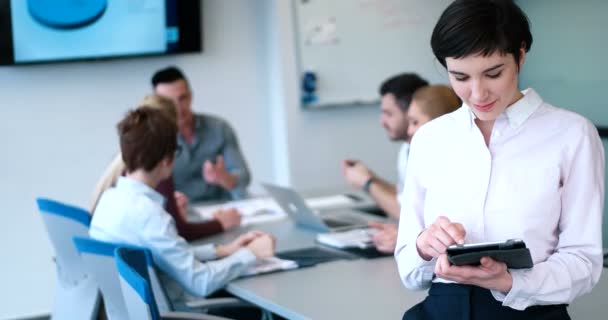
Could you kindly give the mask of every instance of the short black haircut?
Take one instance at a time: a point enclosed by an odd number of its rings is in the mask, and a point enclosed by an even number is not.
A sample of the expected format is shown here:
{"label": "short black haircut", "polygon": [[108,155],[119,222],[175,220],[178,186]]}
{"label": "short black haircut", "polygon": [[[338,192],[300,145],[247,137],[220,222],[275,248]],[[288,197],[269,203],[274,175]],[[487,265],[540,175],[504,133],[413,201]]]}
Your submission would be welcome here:
{"label": "short black haircut", "polygon": [[416,90],[429,84],[428,82],[415,73],[402,73],[389,78],[382,83],[379,89],[380,96],[384,96],[387,94],[392,94],[395,98],[401,110],[406,111],[410,104],[413,96]]}
{"label": "short black haircut", "polygon": [[151,79],[152,87],[155,88],[158,84],[163,83],[170,83],[179,80],[184,80],[188,82],[186,77],[180,69],[174,66],[170,66],[159,70],[155,72]]}
{"label": "short black haircut", "polygon": [[440,17],[433,31],[431,39],[431,46],[434,54],[441,64],[446,67],[446,58],[461,58],[473,54],[492,55],[495,51],[504,54],[512,54],[518,64],[520,57],[520,49],[524,48],[526,52],[530,50],[532,43],[529,21],[525,13],[511,0],[456,0],[445,9]]}

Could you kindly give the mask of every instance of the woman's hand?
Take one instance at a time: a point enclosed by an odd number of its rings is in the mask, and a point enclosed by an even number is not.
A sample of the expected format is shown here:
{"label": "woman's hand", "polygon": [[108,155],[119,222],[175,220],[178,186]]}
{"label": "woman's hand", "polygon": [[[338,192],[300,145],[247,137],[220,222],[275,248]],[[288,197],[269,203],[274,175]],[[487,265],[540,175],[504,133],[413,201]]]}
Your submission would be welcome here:
{"label": "woman's hand", "polygon": [[247,245],[247,248],[259,259],[269,258],[274,256],[275,251],[276,239],[270,235],[264,234],[256,238]]}
{"label": "woman's hand", "polygon": [[384,253],[394,253],[396,245],[398,230],[397,226],[394,224],[381,223],[372,221],[367,225],[377,231],[373,234],[372,240],[377,250]]}
{"label": "woman's hand", "polygon": [[257,238],[266,235],[266,234],[260,231],[250,231],[240,236],[231,242],[227,244],[223,245],[218,245],[216,248],[216,255],[219,257],[224,257],[228,256],[237,251],[241,248],[246,247]]}
{"label": "woman's hand", "polygon": [[488,257],[482,257],[480,266],[455,266],[450,264],[446,254],[439,255],[439,257],[435,266],[435,273],[437,277],[448,280],[454,281],[458,283],[474,285],[488,289],[497,290],[505,294],[511,290],[512,284],[512,277],[507,268],[506,264],[492,259]]}
{"label": "woman's hand", "polygon": [[455,244],[464,244],[466,232],[462,224],[452,222],[446,217],[440,215],[435,222],[418,236],[416,242],[416,246],[419,254],[424,260],[429,261],[433,258],[439,257],[440,255],[445,253],[448,246]]}
{"label": "woman's hand", "polygon": [[183,193],[175,190],[174,195],[176,202],[178,213],[184,220],[187,220],[188,216],[188,201],[189,203],[188,197]]}
{"label": "woman's hand", "polygon": [[214,215],[214,219],[216,219],[221,225],[224,231],[232,229],[240,226],[242,218],[240,212],[234,208],[228,209],[221,209],[217,211]]}

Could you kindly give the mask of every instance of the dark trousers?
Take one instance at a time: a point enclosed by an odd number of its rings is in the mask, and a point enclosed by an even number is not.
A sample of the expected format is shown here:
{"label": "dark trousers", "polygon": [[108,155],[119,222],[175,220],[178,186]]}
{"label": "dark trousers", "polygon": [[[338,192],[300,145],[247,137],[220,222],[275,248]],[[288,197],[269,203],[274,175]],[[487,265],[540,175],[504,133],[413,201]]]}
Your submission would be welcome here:
{"label": "dark trousers", "polygon": [[[258,307],[252,306],[248,306],[244,307],[236,307],[214,308],[208,311],[208,314],[213,315],[224,317],[231,319],[240,320],[249,320],[262,319],[262,311]],[[220,290],[207,297],[210,298],[224,298],[229,297],[234,298],[233,295],[224,290]],[[272,318],[275,320],[284,320],[284,318],[277,315],[273,314]]]}
{"label": "dark trousers", "polygon": [[402,320],[429,320],[433,319],[468,320],[483,320],[487,319],[498,320],[509,320],[513,319],[520,320],[570,320],[565,305],[532,306],[522,311],[502,306],[501,302],[496,301],[489,290],[475,286],[458,284],[451,284],[433,283],[429,291],[429,296],[423,301],[405,312]]}

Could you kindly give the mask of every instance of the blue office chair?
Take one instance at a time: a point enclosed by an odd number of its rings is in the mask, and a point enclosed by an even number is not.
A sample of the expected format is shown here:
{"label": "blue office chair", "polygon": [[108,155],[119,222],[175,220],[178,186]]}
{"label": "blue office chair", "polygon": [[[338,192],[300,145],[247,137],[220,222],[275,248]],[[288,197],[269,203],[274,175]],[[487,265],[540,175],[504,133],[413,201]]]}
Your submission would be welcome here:
{"label": "blue office chair", "polygon": [[95,240],[90,238],[74,237],[73,242],[86,268],[98,286],[103,298],[106,315],[109,320],[119,320],[123,319],[128,320],[129,316],[123,298],[118,274],[114,257],[114,253],[118,245]]}
{"label": "blue office chair", "polygon": [[173,312],[161,315],[158,309],[150,283],[149,266],[153,264],[150,252],[147,250],[134,248],[120,247],[115,250],[115,257],[116,265],[120,278],[120,282],[125,305],[131,319],[146,319],[150,320],[169,319],[189,319],[212,320],[227,320],[227,318],[209,315],[178,312]]}
{"label": "blue office chair", "polygon": [[[110,243],[88,238],[75,237],[73,241],[87,269],[98,285],[104,300],[106,313],[109,320],[120,319],[128,319],[128,314],[121,291],[119,277],[114,256],[115,249],[120,246],[137,248],[133,246],[119,245],[114,243]],[[175,310],[167,296],[163,286],[160,281],[153,263],[149,263],[147,267],[153,294],[155,298],[156,305],[161,315],[170,314]],[[187,306],[194,312],[204,312],[213,308],[226,307],[235,307],[252,306],[235,298],[213,298],[188,301]]]}
{"label": "blue office chair", "polygon": [[88,237],[90,221],[90,216],[88,212],[82,209],[45,198],[37,198],[36,200],[50,239],[55,251],[55,261],[58,279],[52,315],[52,319],[96,319],[99,305],[99,295],[95,281],[89,275],[72,242],[73,236]]}

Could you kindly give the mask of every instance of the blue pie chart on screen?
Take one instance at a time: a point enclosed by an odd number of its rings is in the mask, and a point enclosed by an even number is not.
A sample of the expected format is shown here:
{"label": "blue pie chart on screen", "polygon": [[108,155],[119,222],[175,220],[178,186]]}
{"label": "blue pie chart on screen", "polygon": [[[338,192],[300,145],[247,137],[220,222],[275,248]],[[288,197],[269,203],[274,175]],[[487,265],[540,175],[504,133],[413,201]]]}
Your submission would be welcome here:
{"label": "blue pie chart on screen", "polygon": [[39,23],[47,27],[58,29],[75,29],[87,26],[98,20],[105,12],[107,5],[107,0],[27,0],[28,10],[31,16]]}

